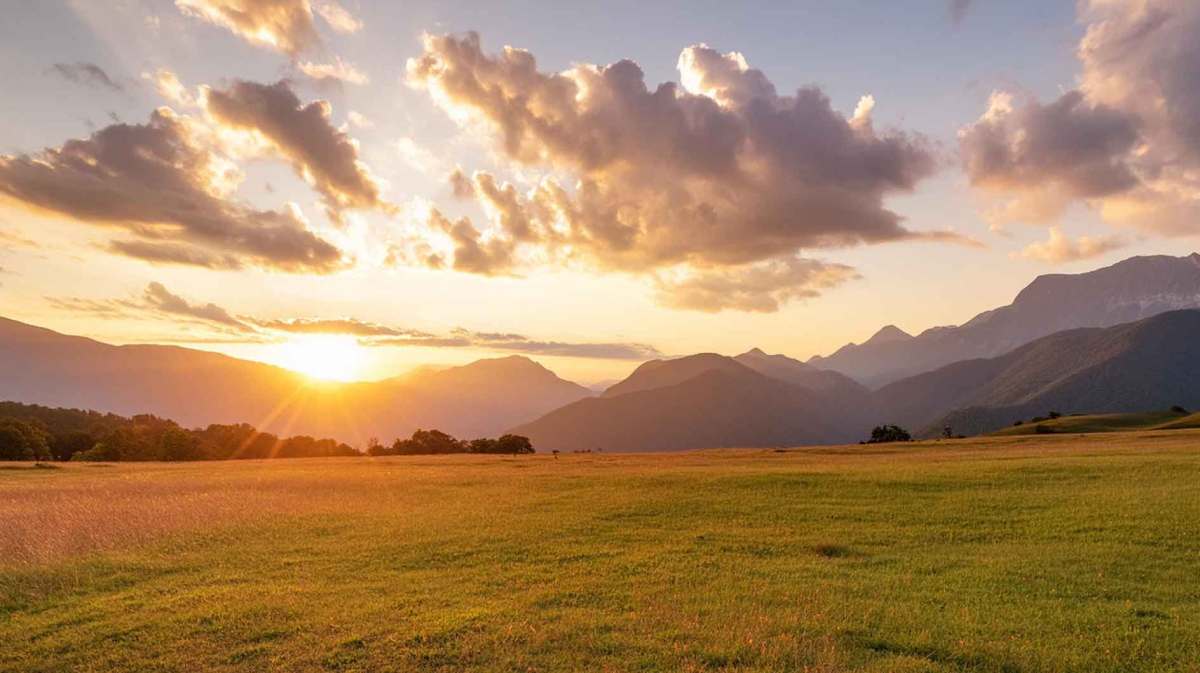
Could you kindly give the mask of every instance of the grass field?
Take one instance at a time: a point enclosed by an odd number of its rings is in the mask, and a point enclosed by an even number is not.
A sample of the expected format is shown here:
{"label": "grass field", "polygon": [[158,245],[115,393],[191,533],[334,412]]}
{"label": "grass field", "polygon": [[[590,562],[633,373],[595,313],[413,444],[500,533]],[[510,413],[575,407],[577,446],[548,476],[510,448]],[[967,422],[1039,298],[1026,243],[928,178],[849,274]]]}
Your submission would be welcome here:
{"label": "grass field", "polygon": [[991,433],[995,436],[1010,436],[1039,434],[1039,427],[1043,433],[1085,433],[1126,432],[1136,430],[1163,430],[1200,429],[1200,413],[1188,414],[1184,412],[1163,411],[1152,412],[1071,415],[1013,426]]}
{"label": "grass field", "polygon": [[630,456],[443,457],[95,466],[0,470],[0,671],[930,671],[1063,672],[1200,671],[1200,431],[994,438],[900,445]]}

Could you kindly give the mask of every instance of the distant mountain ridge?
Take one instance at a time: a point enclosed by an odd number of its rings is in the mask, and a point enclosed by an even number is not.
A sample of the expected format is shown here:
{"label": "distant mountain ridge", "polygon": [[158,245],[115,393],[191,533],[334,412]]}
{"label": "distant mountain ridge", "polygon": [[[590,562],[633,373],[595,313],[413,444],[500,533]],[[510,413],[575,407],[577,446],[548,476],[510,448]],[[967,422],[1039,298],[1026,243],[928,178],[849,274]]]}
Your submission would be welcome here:
{"label": "distant mountain ridge", "polygon": [[1106,327],[1137,320],[1168,311],[1200,307],[1200,253],[1182,257],[1160,256],[1133,257],[1104,268],[1080,274],[1051,274],[1039,276],[1016,296],[1012,304],[979,314],[961,326],[935,327],[913,337],[890,325],[862,344],[848,344],[827,357],[816,356],[807,361],[810,365],[842,373],[872,388],[961,360],[999,356],[1043,336],[1078,327]]}
{"label": "distant mountain ridge", "polygon": [[1093,413],[1164,410],[1176,405],[1200,409],[1200,310],[1168,311],[1136,322],[1104,328],[1078,328],[1043,337],[1001,356],[960,361],[871,391],[839,374],[820,370],[783,356],[770,356],[756,349],[732,358],[709,353],[648,363],[600,397],[580,400],[512,430],[547,448],[640,451],[730,447],[764,447],[855,441],[867,437],[872,426],[895,422],[922,436],[936,436],[948,424],[954,433],[973,434],[999,429],[1016,420],[1049,413]]}
{"label": "distant mountain ridge", "polygon": [[753,447],[853,441],[860,433],[854,418],[870,394],[865,388],[839,373],[822,371],[786,356],[770,355],[755,349],[734,357],[707,353],[644,363],[625,380],[609,388],[601,397],[580,400],[511,431],[531,438],[535,445],[570,450],[651,451],[722,447]]}
{"label": "distant mountain ridge", "polygon": [[188,427],[219,423],[249,423],[267,432],[334,437],[361,447],[373,436],[385,442],[419,428],[438,428],[461,437],[494,436],[507,428],[593,393],[520,355],[479,361],[465,366],[422,370],[401,378],[369,383],[317,383],[286,369],[218,354],[173,346],[139,345],[115,346],[0,318],[0,399],[54,406],[82,408],[128,415],[148,412],[170,418]]}

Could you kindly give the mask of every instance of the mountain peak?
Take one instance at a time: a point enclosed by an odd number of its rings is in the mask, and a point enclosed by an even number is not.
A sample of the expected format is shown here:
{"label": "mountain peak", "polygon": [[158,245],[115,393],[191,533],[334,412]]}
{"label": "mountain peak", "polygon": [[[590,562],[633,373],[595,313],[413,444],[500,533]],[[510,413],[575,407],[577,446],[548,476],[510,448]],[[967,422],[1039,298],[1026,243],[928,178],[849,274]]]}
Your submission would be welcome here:
{"label": "mountain peak", "polygon": [[912,339],[912,335],[904,331],[893,324],[889,324],[879,330],[865,342],[873,344]]}

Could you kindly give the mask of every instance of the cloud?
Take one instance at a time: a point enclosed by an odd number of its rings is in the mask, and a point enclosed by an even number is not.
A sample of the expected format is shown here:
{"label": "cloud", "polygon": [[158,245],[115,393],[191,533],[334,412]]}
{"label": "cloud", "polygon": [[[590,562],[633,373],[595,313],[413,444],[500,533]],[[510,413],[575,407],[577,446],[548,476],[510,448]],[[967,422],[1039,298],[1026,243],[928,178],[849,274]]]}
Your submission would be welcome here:
{"label": "cloud", "polygon": [[[425,37],[423,54],[407,63],[410,84],[428,90],[435,101],[464,124],[480,121],[492,131],[500,151],[513,162],[544,174],[537,186],[522,194],[487,173],[475,172],[472,191],[491,217],[490,226],[476,227],[468,220],[431,219],[432,231],[452,232],[456,249],[473,257],[466,263],[454,260],[453,268],[489,274],[536,260],[577,261],[599,268],[644,273],[682,264],[706,268],[743,265],[793,255],[801,249],[838,247],[924,238],[883,205],[886,196],[907,192],[935,170],[934,155],[923,138],[896,131],[877,133],[869,123],[869,103],[857,124],[835,110],[827,97],[814,86],[781,96],[770,81],[736,52],[723,54],[701,44],[686,48],[678,60],[682,87],[670,82],[648,89],[639,65],[627,60],[603,67],[583,63],[561,73],[541,72],[529,51],[506,47],[499,55],[484,54],[477,34]],[[456,181],[456,194],[467,191]]]}
{"label": "cloud", "polygon": [[476,332],[459,328],[444,336],[427,335],[407,337],[363,340],[364,345],[377,346],[440,348],[461,348],[470,347],[487,350],[561,357],[571,357],[595,359],[646,360],[662,357],[662,352],[650,345],[634,343],[581,343],[535,340],[520,334]]}
{"label": "cloud", "polygon": [[1032,100],[1014,108],[1003,96],[994,96],[987,112],[961,133],[963,157],[973,184],[988,193],[1007,200],[1000,213],[1012,219],[1053,220],[1069,202],[1083,202],[1096,209],[1104,220],[1163,235],[1191,235],[1200,231],[1200,87],[1200,43],[1194,37],[1200,29],[1200,4],[1186,0],[1142,0],[1135,2],[1084,0],[1077,6],[1086,31],[1076,51],[1082,68],[1078,86],[1047,105]]}
{"label": "cloud", "polygon": [[948,7],[949,13],[953,25],[957,26],[961,24],[965,18],[972,4],[972,0],[948,0]]}
{"label": "cloud", "polygon": [[155,264],[173,264],[195,266],[217,270],[236,270],[243,267],[241,260],[234,255],[217,253],[185,244],[161,243],[139,240],[111,240],[106,247],[108,251]]}
{"label": "cloud", "polygon": [[371,128],[375,125],[371,120],[357,111],[352,110],[347,113],[347,120],[351,126],[359,128]]}
{"label": "cloud", "polygon": [[97,86],[118,92],[124,92],[124,87],[115,81],[100,67],[94,64],[85,62],[78,62],[74,63],[55,63],[49,70],[54,73],[73,83],[91,86]]}
{"label": "cloud", "polygon": [[364,24],[339,4],[330,0],[316,2],[315,10],[335,31],[347,34],[352,34],[362,29]]}
{"label": "cloud", "polygon": [[341,250],[309,231],[293,210],[261,210],[232,198],[242,175],[229,159],[205,144],[189,119],[162,107],[144,124],[113,123],[85,139],[75,139],[33,155],[0,155],[0,195],[36,210],[49,211],[97,225],[121,229],[136,239],[112,243],[114,250],[154,260],[215,266],[214,260],[225,260],[224,267],[246,264],[294,272],[330,272],[343,266]]}
{"label": "cloud", "polygon": [[[308,0],[176,0],[176,6],[185,14],[225,28],[252,44],[274,49],[293,56],[320,45],[321,41],[315,25],[313,4]],[[350,33],[360,30],[363,24],[337,3],[330,0],[316,2],[316,13],[337,32]]]}
{"label": "cloud", "polygon": [[773,312],[789,301],[818,297],[822,291],[861,277],[851,266],[793,257],[760,262],[739,267],[694,271],[682,274],[662,274],[656,280],[660,302],[669,307],[713,313],[728,309],[751,312]]}
{"label": "cloud", "polygon": [[366,337],[388,336],[395,337],[426,337],[433,336],[420,331],[396,328],[358,320],[353,318],[321,319],[312,319],[299,318],[287,320],[254,321],[257,325],[263,328],[282,332],[312,334],[341,334]]}
{"label": "cloud", "polygon": [[1063,234],[1058,227],[1050,227],[1048,240],[1030,244],[1019,253],[1020,257],[1049,263],[1058,264],[1093,258],[1125,246],[1125,241],[1118,237],[1109,235],[1096,237],[1082,236],[1074,240]]}
{"label": "cloud", "polygon": [[336,58],[333,63],[300,62],[297,66],[302,73],[313,79],[321,81],[330,80],[359,85],[369,84],[369,77],[352,64],[344,62],[341,58]]}
{"label": "cloud", "polygon": [[156,282],[151,282],[147,287],[143,295],[146,305],[163,313],[185,316],[231,328],[244,332],[254,332],[253,327],[233,317],[224,308],[212,303],[202,304],[192,304],[178,295],[172,293],[163,284]]}
{"label": "cloud", "polygon": [[1139,183],[1130,164],[1130,152],[1138,141],[1137,121],[1132,116],[1104,105],[1089,103],[1081,92],[1072,90],[1046,105],[1031,99],[1014,108],[1012,96],[1003,92],[993,93],[988,109],[978,121],[962,130],[959,137],[965,170],[972,186],[997,194],[1014,196],[1006,206],[1006,219],[1048,221],[1058,217],[1071,202],[1077,199],[1099,198],[1129,190]]}
{"label": "cloud", "polygon": [[359,157],[357,141],[331,124],[331,106],[323,99],[303,105],[286,80],[268,85],[236,79],[227,89],[205,89],[204,107],[217,124],[227,128],[257,134],[279,154],[291,161],[295,170],[320,193],[332,218],[339,221],[342,210],[372,208],[390,212],[395,208],[381,197],[379,184]]}

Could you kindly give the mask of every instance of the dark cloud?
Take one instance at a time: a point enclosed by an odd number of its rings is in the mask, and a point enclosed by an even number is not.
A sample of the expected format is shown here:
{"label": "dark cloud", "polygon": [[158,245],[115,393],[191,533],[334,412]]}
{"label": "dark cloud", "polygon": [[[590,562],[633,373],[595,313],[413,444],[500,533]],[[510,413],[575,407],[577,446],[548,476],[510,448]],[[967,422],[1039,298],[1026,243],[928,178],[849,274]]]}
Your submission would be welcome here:
{"label": "dark cloud", "polygon": [[660,277],[657,282],[661,302],[669,307],[713,313],[728,309],[752,312],[773,312],[789,301],[817,297],[823,291],[860,277],[853,268],[845,265],[798,258],[788,258],[738,267],[696,271],[681,278]]}
{"label": "dark cloud", "polygon": [[308,0],[176,0],[176,5],[184,14],[196,17],[227,29],[250,43],[278,50],[294,57],[301,52],[322,45],[315,24],[315,14],[320,16],[337,32],[352,33],[361,28],[362,24],[334,0],[319,0],[315,3]]}
{"label": "dark cloud", "polygon": [[[295,272],[329,272],[343,266],[341,251],[308,230],[303,222],[291,211],[260,210],[232,198],[232,192],[241,177],[234,166],[199,140],[195,129],[166,107],[155,111],[147,124],[113,124],[84,139],[77,139],[34,155],[0,155],[0,195],[36,209],[51,211],[90,223],[124,229],[139,240],[114,243],[114,250],[156,260],[213,266],[213,260],[233,258],[243,263]],[[183,252],[194,247],[191,258]]]}
{"label": "dark cloud", "polygon": [[381,197],[379,185],[358,157],[358,145],[352,138],[332,124],[330,104],[322,99],[303,105],[286,80],[270,85],[238,80],[226,89],[211,89],[207,91],[205,106],[210,115],[219,123],[239,130],[257,132],[279,153],[291,161],[297,173],[310,182],[322,196],[332,217],[338,219],[340,212],[348,208],[393,210]]}
{"label": "dark cloud", "polygon": [[1200,4],[1189,0],[1144,0],[1137,2],[1082,1],[1078,4],[1080,19],[1087,27],[1077,51],[1082,68],[1078,87],[1048,105],[1032,101],[1013,107],[1005,93],[994,94],[988,112],[962,132],[964,161],[974,185],[1008,200],[1001,213],[1016,219],[1048,219],[1060,214],[1066,205],[1078,199],[1094,207],[1106,221],[1167,235],[1190,235],[1200,231],[1200,83]]}
{"label": "dark cloud", "polygon": [[876,133],[869,119],[873,99],[865,99],[852,119],[835,111],[827,97],[814,86],[781,96],[762,72],[748,67],[740,53],[723,54],[702,45],[685,48],[679,60],[682,86],[669,82],[649,90],[638,64],[625,60],[605,67],[582,64],[562,73],[541,72],[530,52],[508,47],[497,56],[483,53],[477,34],[426,37],[424,54],[408,62],[409,82],[434,92],[434,99],[457,114],[484,119],[496,132],[497,144],[510,159],[553,175],[571,175],[576,183],[568,188],[549,176],[525,194],[478,171],[469,183],[461,173],[451,179],[456,195],[473,194],[491,217],[491,227],[477,228],[468,220],[431,219],[431,229],[449,234],[456,253],[454,268],[479,273],[507,273],[524,262],[523,255],[560,261],[575,259],[603,268],[643,273],[677,265],[704,267],[738,266],[794,254],[801,249],[847,246],[927,237],[903,226],[901,217],[883,206],[885,196],[909,191],[936,168],[933,154],[923,139],[899,132]]}
{"label": "dark cloud", "polygon": [[201,267],[217,270],[234,270],[242,268],[242,263],[237,257],[226,254],[217,253],[185,244],[161,243],[138,240],[116,240],[109,242],[105,248],[110,252],[126,256],[155,264],[175,264]]}
{"label": "dark cloud", "polygon": [[1138,141],[1137,121],[1132,116],[1106,106],[1088,103],[1080,91],[1070,91],[1046,106],[1031,99],[1016,106],[1007,94],[994,94],[988,110],[980,120],[960,131],[960,145],[966,173],[973,186],[996,192],[1025,192],[1024,202],[1017,205],[1020,215],[1027,219],[1048,219],[1057,216],[1072,199],[1102,197],[1131,189],[1139,183],[1129,163],[1130,153]]}
{"label": "dark cloud", "polygon": [[223,308],[212,303],[200,304],[193,304],[178,295],[172,293],[163,284],[156,282],[152,282],[147,287],[143,295],[146,305],[153,309],[164,313],[184,316],[232,328],[238,331],[247,332],[254,332],[253,327],[235,318]]}
{"label": "dark cloud", "polygon": [[124,92],[124,87],[112,79],[105,70],[95,64],[84,62],[74,63],[56,63],[50,67],[50,71],[74,83],[92,86],[97,86],[118,92]]}

